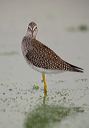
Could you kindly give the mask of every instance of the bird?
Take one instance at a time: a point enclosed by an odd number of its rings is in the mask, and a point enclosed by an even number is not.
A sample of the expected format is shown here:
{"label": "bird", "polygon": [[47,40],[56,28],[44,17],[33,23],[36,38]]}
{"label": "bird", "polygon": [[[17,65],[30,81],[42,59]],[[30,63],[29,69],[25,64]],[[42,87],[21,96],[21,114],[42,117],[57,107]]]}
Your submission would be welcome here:
{"label": "bird", "polygon": [[45,74],[55,74],[57,73],[70,71],[71,72],[76,72],[83,73],[83,69],[74,65],[71,64],[65,61],[50,48],[42,43],[36,39],[36,36],[38,32],[38,28],[36,23],[32,21],[32,22],[29,23],[25,36],[23,37],[21,45],[22,53],[27,63],[35,70],[41,73],[42,74],[42,78],[44,85],[44,96],[47,96],[47,90],[48,92],[46,78]]}

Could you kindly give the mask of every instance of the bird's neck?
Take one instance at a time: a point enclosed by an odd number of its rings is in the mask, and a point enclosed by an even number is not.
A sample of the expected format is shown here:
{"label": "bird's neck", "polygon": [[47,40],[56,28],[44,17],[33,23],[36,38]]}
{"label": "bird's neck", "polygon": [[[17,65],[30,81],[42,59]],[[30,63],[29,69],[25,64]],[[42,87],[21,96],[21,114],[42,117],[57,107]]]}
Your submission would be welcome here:
{"label": "bird's neck", "polygon": [[28,35],[27,33],[25,36],[26,37],[32,40],[35,39],[36,39],[36,37]]}
{"label": "bird's neck", "polygon": [[29,36],[25,35],[25,38],[31,41],[34,40],[36,40],[36,38],[33,38]]}

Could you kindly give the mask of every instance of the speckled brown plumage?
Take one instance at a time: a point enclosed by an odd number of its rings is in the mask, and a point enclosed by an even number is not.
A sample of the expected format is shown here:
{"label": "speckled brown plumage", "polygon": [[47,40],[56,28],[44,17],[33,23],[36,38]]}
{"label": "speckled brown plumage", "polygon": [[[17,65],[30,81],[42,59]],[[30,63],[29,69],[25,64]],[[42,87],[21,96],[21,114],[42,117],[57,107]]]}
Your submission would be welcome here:
{"label": "speckled brown plumage", "polygon": [[[37,40],[35,39],[30,40],[32,39],[25,37],[24,36],[23,43],[25,40],[26,48],[28,49],[26,55],[25,55],[27,60],[32,64],[37,67],[47,69],[55,70],[70,71],[75,71],[80,72],[78,71],[82,72],[78,69],[82,69],[80,68],[79,68],[68,63],[64,61],[52,50]],[[30,42],[31,44],[32,49],[30,50],[29,51],[30,46]]]}
{"label": "speckled brown plumage", "polygon": [[28,63],[36,67],[37,68],[49,70],[54,70],[54,72],[57,71],[61,70],[62,71],[70,71],[79,72],[83,72],[83,69],[76,66],[70,64],[61,59],[55,52],[40,42],[41,41],[36,40],[37,28],[36,24],[33,22],[31,22],[28,27],[27,33],[25,37],[23,38],[22,45],[22,50],[23,54],[26,59]]}

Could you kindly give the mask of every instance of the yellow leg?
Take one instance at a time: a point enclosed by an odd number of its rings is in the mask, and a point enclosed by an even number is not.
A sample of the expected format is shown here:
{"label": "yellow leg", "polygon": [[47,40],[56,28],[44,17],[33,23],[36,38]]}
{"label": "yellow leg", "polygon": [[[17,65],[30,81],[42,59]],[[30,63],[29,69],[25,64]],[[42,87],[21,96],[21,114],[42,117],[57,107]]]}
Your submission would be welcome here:
{"label": "yellow leg", "polygon": [[46,82],[45,73],[42,73],[42,77],[44,84],[44,96],[47,96],[47,86]]}

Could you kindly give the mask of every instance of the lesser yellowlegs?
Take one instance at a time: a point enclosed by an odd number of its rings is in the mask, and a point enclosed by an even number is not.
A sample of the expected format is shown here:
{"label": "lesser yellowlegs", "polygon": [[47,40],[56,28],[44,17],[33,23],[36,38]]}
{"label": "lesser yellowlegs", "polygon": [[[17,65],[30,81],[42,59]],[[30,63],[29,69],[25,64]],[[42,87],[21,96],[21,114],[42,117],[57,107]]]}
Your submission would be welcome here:
{"label": "lesser yellowlegs", "polygon": [[66,71],[81,72],[82,74],[83,70],[82,68],[81,68],[68,63],[62,59],[52,50],[46,46],[36,39],[37,31],[38,33],[37,24],[33,22],[32,22],[30,23],[29,23],[26,34],[23,39],[22,42],[22,52],[26,60],[31,67],[36,70],[42,73],[42,77],[44,84],[44,95],[47,95],[47,87],[45,75],[47,73],[59,73],[61,70],[61,72]]}

